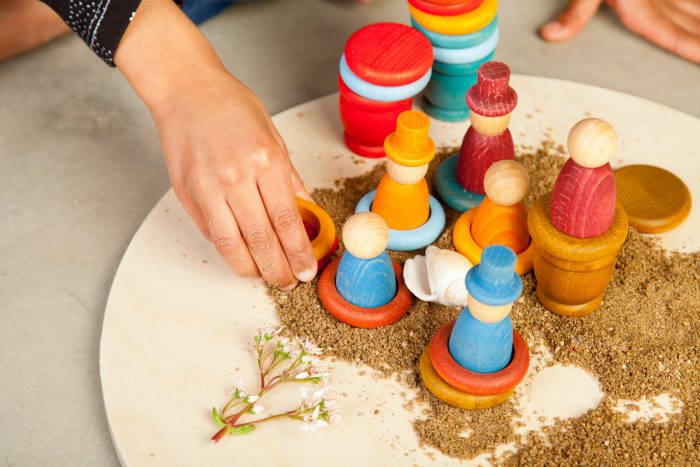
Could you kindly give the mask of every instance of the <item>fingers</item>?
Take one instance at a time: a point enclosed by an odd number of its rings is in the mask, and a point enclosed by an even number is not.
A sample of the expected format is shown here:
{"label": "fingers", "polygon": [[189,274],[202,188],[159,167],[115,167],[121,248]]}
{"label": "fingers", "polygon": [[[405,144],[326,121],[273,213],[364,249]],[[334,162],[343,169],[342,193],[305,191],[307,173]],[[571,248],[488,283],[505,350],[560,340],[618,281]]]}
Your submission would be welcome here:
{"label": "fingers", "polygon": [[292,189],[296,197],[306,200],[315,204],[315,200],[311,196],[305,186],[298,173],[290,161],[291,181]]}
{"label": "fingers", "polygon": [[626,14],[620,13],[620,17],[624,25],[634,32],[646,38],[654,44],[695,63],[700,63],[700,31],[692,33],[686,30],[676,17],[667,14],[662,10],[652,8],[643,10],[634,10]]}
{"label": "fingers", "polygon": [[552,42],[560,42],[568,40],[578,34],[591,19],[601,4],[603,0],[571,0],[566,8],[557,18],[542,26],[540,30],[540,34],[543,39]]}
{"label": "fingers", "polygon": [[291,165],[287,166],[281,165],[289,162],[285,159],[278,165],[262,172],[258,182],[258,188],[265,206],[266,211],[283,250],[289,265],[296,278],[304,282],[308,282],[316,276],[317,268],[317,263],[296,204],[294,200],[295,191],[292,185],[292,178],[290,174]]}
{"label": "fingers", "polygon": [[224,199],[211,202],[203,203],[203,211],[208,228],[208,237],[215,247],[218,253],[237,275],[244,277],[259,277],[261,274],[245,243],[233,214],[230,208]]}

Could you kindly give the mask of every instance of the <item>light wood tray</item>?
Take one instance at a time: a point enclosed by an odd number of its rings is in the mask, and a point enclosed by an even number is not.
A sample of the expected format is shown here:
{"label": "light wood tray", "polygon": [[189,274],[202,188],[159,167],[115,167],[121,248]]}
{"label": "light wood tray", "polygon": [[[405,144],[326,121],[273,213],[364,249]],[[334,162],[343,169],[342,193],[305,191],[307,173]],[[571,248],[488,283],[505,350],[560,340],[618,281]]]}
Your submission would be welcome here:
{"label": "light wood tray", "polygon": [[[332,381],[344,413],[341,425],[310,434],[299,431],[292,421],[274,422],[247,437],[225,439],[219,446],[208,443],[215,429],[210,417],[211,406],[220,405],[227,390],[242,376],[254,390],[256,371],[251,355],[245,350],[255,328],[277,322],[272,302],[266,298],[263,285],[235,277],[194,227],[170,190],[151,211],[129,245],[114,280],[105,312],[100,353],[100,368],[105,407],[116,450],[122,463],[129,466],[302,465],[406,465],[430,463],[464,465],[431,449],[420,448],[410,423],[422,410],[407,411],[402,405],[414,394],[393,380],[374,378],[366,366],[332,363]],[[689,185],[695,202],[688,220],[678,228],[661,236],[667,248],[697,250],[700,243],[700,144],[700,121],[680,112],[649,101],[608,90],[565,81],[516,75],[511,80],[520,97],[510,126],[516,145],[538,146],[546,136],[564,145],[569,128],[579,119],[593,115],[609,120],[619,133],[619,147],[612,166],[635,163],[657,164],[677,174]],[[357,158],[344,148],[335,94],[297,106],[273,117],[288,146],[295,165],[309,187],[332,187],[334,179],[362,174],[378,162]],[[468,123],[450,124],[432,121],[430,134],[439,146],[458,146]],[[524,384],[514,400],[526,400],[529,384]],[[553,397],[565,395],[552,384]],[[533,368],[526,379],[532,379],[538,372]],[[272,400],[269,406],[285,402]]]}

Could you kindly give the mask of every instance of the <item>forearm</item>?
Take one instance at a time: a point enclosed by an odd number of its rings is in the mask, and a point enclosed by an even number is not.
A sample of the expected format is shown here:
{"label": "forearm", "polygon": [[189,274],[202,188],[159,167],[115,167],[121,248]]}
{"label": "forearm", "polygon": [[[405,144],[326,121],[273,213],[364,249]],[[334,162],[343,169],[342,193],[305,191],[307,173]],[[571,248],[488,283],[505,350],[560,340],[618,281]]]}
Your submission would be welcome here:
{"label": "forearm", "polygon": [[140,97],[153,113],[165,106],[176,94],[206,83],[209,76],[216,75],[224,71],[224,67],[213,48],[201,32],[171,0],[142,0],[116,51],[115,63]]}

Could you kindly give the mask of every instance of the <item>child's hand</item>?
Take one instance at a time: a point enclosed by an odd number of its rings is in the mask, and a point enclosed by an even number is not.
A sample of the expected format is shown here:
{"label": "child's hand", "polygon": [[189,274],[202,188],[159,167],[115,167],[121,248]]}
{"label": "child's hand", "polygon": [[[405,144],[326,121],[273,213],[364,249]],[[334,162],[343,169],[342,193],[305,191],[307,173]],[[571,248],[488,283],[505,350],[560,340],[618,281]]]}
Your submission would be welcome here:
{"label": "child's hand", "polygon": [[203,81],[199,81],[173,101],[158,107],[154,114],[171,180],[176,194],[205,237],[209,239],[235,272],[244,277],[262,276],[267,282],[284,289],[294,288],[298,280],[309,281],[316,276],[316,261],[294,200],[295,195],[309,199],[289,159],[283,141],[258,98],[224,69]]}
{"label": "child's hand", "polygon": [[317,265],[293,196],[308,197],[290,161],[282,140],[259,99],[225,69],[215,52],[200,32],[170,0],[143,0],[117,48],[114,61],[150,110],[155,120],[172,183],[178,197],[199,228],[235,272],[246,277],[260,276],[273,285],[285,289],[292,289],[298,280],[309,281],[315,276]]}
{"label": "child's hand", "polygon": [[559,42],[571,39],[589,22],[603,1],[613,8],[627,28],[644,37],[653,43],[693,62],[700,63],[700,2],[696,0],[570,0],[569,5],[556,19],[544,25],[539,32],[546,41]]}

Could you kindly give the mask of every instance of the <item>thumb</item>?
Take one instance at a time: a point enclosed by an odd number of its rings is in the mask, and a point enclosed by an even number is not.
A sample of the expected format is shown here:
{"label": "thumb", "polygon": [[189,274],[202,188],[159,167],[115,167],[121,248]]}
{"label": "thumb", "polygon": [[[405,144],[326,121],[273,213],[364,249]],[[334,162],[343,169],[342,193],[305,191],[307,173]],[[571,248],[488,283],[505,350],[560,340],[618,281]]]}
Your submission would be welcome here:
{"label": "thumb", "polygon": [[557,18],[543,25],[540,30],[540,35],[544,40],[552,42],[562,42],[570,39],[577,35],[592,18],[601,4],[603,0],[571,0],[565,10],[559,14]]}

